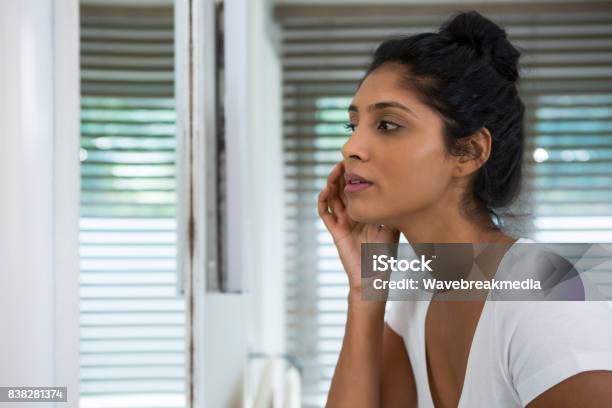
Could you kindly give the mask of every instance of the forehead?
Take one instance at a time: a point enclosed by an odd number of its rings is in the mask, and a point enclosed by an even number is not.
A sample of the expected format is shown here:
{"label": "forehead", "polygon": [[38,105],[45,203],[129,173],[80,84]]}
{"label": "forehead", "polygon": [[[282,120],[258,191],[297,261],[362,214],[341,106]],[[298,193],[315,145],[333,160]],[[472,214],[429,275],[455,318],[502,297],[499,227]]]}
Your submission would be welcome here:
{"label": "forehead", "polygon": [[394,100],[408,106],[418,114],[418,110],[428,109],[418,99],[415,91],[402,84],[402,79],[406,74],[406,69],[399,64],[395,63],[386,63],[381,66],[369,74],[364,80],[354,96],[352,104],[358,107],[359,110],[363,110],[368,106],[377,102]]}

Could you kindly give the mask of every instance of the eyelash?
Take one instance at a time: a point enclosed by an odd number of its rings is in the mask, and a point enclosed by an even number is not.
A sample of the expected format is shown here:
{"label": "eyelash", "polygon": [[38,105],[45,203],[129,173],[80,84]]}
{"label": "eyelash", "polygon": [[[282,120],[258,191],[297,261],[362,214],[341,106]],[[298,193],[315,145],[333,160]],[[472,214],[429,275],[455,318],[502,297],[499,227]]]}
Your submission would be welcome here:
{"label": "eyelash", "polygon": [[349,131],[354,132],[356,127],[356,125],[351,123],[347,123],[343,125],[346,130],[351,130]]}
{"label": "eyelash", "polygon": [[[383,120],[378,123],[377,129],[383,132],[390,132],[397,131],[401,126],[395,123],[389,121]],[[344,125],[345,129],[349,130],[352,132],[354,132],[357,125],[350,123],[348,123]],[[393,129],[384,129],[386,128],[382,127],[386,125],[390,125],[396,127]]]}

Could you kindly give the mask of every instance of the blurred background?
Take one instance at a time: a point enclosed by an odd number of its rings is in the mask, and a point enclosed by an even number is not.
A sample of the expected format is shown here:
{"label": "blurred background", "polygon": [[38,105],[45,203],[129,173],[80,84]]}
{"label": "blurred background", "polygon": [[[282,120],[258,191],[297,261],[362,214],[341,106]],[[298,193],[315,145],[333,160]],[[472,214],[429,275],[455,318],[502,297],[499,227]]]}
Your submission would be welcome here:
{"label": "blurred background", "polygon": [[[0,6],[2,25],[0,56],[2,186],[1,305],[9,338],[1,340],[0,386],[68,384],[72,407],[323,407],[340,348],[346,315],[347,282],[332,241],[316,214],[316,197],[348,136],[346,111],[375,46],[387,36],[434,31],[454,11],[475,9],[505,27],[512,42],[523,52],[520,90],[526,109],[525,191],[505,221],[509,232],[544,242],[612,242],[612,2],[603,1],[439,1],[157,0],[5,1]],[[612,300],[612,275],[600,277],[609,286]]]}

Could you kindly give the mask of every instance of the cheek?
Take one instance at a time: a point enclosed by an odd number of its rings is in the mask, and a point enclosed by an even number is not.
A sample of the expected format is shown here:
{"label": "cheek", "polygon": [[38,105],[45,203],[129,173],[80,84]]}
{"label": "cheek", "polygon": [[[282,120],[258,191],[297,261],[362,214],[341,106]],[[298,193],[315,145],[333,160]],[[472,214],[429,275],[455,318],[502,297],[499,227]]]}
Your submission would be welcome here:
{"label": "cheek", "polygon": [[400,149],[398,148],[388,154],[388,159],[383,163],[389,175],[386,183],[388,191],[400,201],[411,206],[427,203],[439,197],[447,185],[450,179],[450,166],[446,158],[445,149],[440,140],[440,143],[408,143]]}
{"label": "cheek", "polygon": [[441,139],[436,143],[424,143],[424,140],[436,140],[430,137],[419,140],[416,138],[396,143],[387,142],[376,146],[376,155],[371,165],[376,168],[378,185],[376,189],[362,196],[357,196],[349,201],[347,210],[349,217],[359,222],[376,223],[394,218],[404,213],[417,210],[432,204],[438,200],[450,183],[451,177],[451,168],[445,153],[445,148]]}

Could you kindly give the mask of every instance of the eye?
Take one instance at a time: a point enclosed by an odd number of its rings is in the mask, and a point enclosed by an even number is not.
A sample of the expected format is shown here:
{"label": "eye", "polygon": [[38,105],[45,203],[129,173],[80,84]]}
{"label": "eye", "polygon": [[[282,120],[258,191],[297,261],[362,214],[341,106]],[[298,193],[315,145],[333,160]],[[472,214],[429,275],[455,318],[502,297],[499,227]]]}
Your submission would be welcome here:
{"label": "eye", "polygon": [[353,132],[355,131],[356,125],[352,123],[346,123],[345,125],[344,123],[344,128]]}
{"label": "eye", "polygon": [[379,124],[377,128],[385,132],[389,132],[394,131],[400,128],[400,126],[392,122],[386,121],[385,122],[384,120],[379,122]]}

